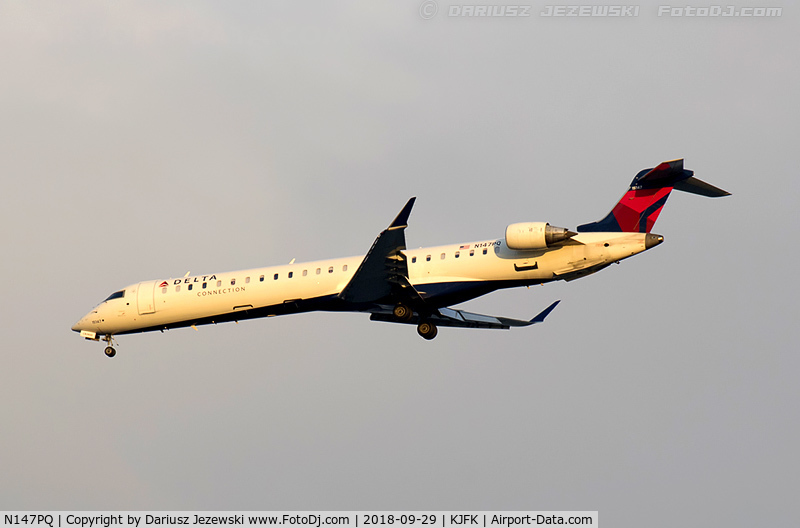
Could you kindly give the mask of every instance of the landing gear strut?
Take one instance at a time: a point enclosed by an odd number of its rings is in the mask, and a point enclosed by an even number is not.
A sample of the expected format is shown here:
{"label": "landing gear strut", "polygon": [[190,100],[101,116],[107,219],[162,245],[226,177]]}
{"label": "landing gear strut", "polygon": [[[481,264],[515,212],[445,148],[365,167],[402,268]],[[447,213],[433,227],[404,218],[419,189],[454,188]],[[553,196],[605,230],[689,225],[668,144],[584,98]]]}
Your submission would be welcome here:
{"label": "landing gear strut", "polygon": [[431,340],[435,338],[438,334],[438,330],[436,326],[432,323],[424,321],[419,324],[417,328],[418,334],[422,337],[427,340]]}
{"label": "landing gear strut", "polygon": [[113,342],[113,337],[111,334],[107,334],[103,339],[109,345],[105,349],[105,353],[110,359],[116,355],[116,349],[112,346]]}

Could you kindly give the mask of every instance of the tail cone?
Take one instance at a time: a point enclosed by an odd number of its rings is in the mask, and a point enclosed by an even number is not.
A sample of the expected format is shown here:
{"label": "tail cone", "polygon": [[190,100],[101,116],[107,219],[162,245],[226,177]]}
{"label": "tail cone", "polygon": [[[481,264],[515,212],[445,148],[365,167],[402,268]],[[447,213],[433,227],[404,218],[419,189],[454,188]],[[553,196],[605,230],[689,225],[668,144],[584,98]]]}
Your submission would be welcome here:
{"label": "tail cone", "polygon": [[645,246],[647,250],[658,245],[662,243],[664,240],[663,236],[654,234],[648,233],[645,239]]}

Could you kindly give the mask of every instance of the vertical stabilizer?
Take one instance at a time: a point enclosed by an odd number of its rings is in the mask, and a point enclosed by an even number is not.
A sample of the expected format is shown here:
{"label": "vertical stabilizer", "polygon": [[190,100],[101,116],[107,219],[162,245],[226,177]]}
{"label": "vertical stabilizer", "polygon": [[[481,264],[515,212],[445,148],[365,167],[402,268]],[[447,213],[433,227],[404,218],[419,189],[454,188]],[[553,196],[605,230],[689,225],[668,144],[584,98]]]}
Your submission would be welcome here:
{"label": "vertical stabilizer", "polygon": [[710,197],[726,196],[731,194],[693,177],[693,171],[683,169],[683,159],[660,163],[657,167],[640,171],[633,180],[628,190],[610,212],[602,220],[578,226],[578,232],[634,232],[649,233],[653,227],[672,190],[674,189]]}

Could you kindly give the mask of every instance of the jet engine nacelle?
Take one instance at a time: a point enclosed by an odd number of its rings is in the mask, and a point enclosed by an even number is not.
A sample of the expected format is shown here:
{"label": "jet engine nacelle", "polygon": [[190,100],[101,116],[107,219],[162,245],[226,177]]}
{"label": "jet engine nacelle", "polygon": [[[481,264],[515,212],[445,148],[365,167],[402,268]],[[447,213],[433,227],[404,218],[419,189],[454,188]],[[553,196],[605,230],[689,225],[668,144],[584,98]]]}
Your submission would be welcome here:
{"label": "jet engine nacelle", "polygon": [[523,250],[544,249],[565,241],[573,236],[577,234],[564,228],[551,226],[548,222],[526,222],[511,224],[506,228],[505,237],[506,244],[510,249],[517,250]]}

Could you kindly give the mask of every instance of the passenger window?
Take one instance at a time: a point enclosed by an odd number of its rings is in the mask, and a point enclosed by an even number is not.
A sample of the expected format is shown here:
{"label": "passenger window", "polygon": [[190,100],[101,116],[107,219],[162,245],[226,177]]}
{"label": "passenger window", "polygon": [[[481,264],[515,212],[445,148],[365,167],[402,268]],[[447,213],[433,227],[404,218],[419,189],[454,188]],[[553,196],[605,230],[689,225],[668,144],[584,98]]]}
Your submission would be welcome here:
{"label": "passenger window", "polygon": [[207,283],[205,282],[202,283],[202,288],[205,289],[207,288]]}
{"label": "passenger window", "polygon": [[162,290],[162,294],[166,294],[167,292],[167,287],[163,287]]}
{"label": "passenger window", "polygon": [[455,258],[459,258],[460,254],[459,250],[458,252],[457,250],[455,253]]}
{"label": "passenger window", "polygon": [[426,257],[426,261],[430,261],[431,259],[431,255],[427,255]]}
{"label": "passenger window", "polygon": [[275,274],[274,275],[274,280],[278,280],[279,274],[277,273]]}
{"label": "passenger window", "polygon": [[302,275],[303,276],[307,276],[307,270],[303,270]]}
{"label": "passenger window", "polygon": [[442,253],[440,258],[443,260],[445,259],[446,254],[444,253]]}
{"label": "passenger window", "polygon": [[236,284],[235,283],[236,279],[234,278],[232,279],[231,280],[231,284],[232,286]]}
{"label": "passenger window", "polygon": [[486,255],[488,250],[489,249],[485,248],[483,250],[483,255]]}
{"label": "passenger window", "polygon": [[334,267],[332,266],[330,267],[329,267],[328,271],[329,273],[333,273],[334,269]]}
{"label": "passenger window", "polygon": [[245,282],[247,284],[249,284],[250,280],[250,277],[246,277]]}
{"label": "passenger window", "polygon": [[346,264],[344,265],[343,266],[343,272],[346,272],[348,268],[348,265]]}
{"label": "passenger window", "polygon": [[216,284],[216,285],[218,288],[221,287],[222,281],[220,280],[218,280]]}
{"label": "passenger window", "polygon": [[412,263],[416,263],[417,257],[415,256],[413,257],[412,258]]}
{"label": "passenger window", "polygon": [[470,256],[474,256],[474,249],[473,249],[471,250],[470,251]]}
{"label": "passenger window", "polygon": [[259,281],[262,282],[264,281],[264,275],[262,275],[259,277]]}
{"label": "passenger window", "polygon": [[193,285],[191,284],[188,285],[188,290],[192,290]]}
{"label": "passenger window", "polygon": [[293,276],[293,272],[289,272],[288,274],[288,278],[290,278],[290,280]]}
{"label": "passenger window", "polygon": [[316,270],[316,274],[318,274],[318,276],[321,272],[321,268],[317,268]]}
{"label": "passenger window", "polygon": [[175,289],[176,292],[180,292],[181,286],[179,285],[177,285]]}

